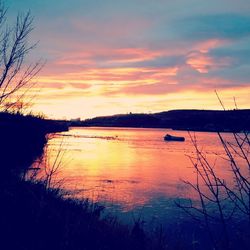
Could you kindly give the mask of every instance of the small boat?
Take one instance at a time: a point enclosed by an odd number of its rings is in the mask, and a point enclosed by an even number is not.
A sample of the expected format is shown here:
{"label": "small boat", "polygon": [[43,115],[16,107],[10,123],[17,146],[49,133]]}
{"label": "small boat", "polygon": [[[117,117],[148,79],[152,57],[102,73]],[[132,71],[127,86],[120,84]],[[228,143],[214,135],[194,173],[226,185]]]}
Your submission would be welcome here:
{"label": "small boat", "polygon": [[164,140],[167,141],[185,141],[185,138],[184,137],[174,136],[173,136],[169,134],[168,134],[164,136]]}

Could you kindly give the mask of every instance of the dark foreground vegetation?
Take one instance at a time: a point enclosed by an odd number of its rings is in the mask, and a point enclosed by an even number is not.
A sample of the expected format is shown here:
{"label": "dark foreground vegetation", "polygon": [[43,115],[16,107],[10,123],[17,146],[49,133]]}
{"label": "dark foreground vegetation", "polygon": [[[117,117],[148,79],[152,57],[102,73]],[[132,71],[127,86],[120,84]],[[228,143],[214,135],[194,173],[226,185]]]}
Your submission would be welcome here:
{"label": "dark foreground vegetation", "polygon": [[68,128],[57,122],[40,119],[32,116],[13,115],[6,113],[0,113],[0,126],[1,148],[0,152],[1,166],[0,194],[1,200],[0,227],[0,248],[5,250],[12,249],[38,250],[51,249],[55,250],[60,249],[70,249],[74,250],[81,249],[163,249],[163,244],[158,248],[156,240],[147,238],[140,226],[140,222],[136,222],[134,226],[129,228],[118,223],[116,218],[108,216],[101,218],[101,214],[103,207],[92,203],[87,200],[77,200],[64,198],[62,190],[54,188],[49,188],[42,182],[32,182],[25,179],[26,172],[34,170],[29,168],[34,160],[43,153],[43,148],[47,141],[46,134],[52,132],[61,131]]}
{"label": "dark foreground vegetation", "polygon": [[[215,249],[249,249],[249,220],[244,217],[249,214],[249,206],[243,202],[250,200],[248,196],[239,200],[235,200],[237,194],[234,190],[230,190],[223,181],[219,179],[203,158],[197,147],[198,162],[194,166],[201,179],[212,184],[207,186],[216,199],[208,198],[204,192],[202,183],[198,182],[193,186],[202,198],[202,206],[198,211],[194,204],[190,204],[186,199],[176,205],[191,214],[191,217],[170,224],[157,227],[150,232],[145,232],[143,226],[143,220],[139,219],[135,220],[133,225],[122,225],[116,217],[108,215],[103,216],[104,207],[87,200],[79,200],[71,198],[65,198],[65,191],[58,188],[48,186],[45,181],[29,180],[25,177],[35,169],[30,168],[35,159],[42,155],[48,139],[46,134],[66,130],[65,123],[16,114],[0,113],[1,138],[0,147],[1,166],[0,185],[1,208],[0,217],[0,248],[6,250],[10,249],[41,250],[45,249],[80,250],[88,249],[99,250],[133,250],[198,249],[206,250]],[[218,218],[216,212],[209,213],[211,202],[216,207],[225,203],[224,195],[220,197],[218,190],[222,188],[227,188],[234,206],[233,210],[235,215],[235,209],[243,204],[246,209],[243,217],[235,223],[231,213],[228,218],[226,210],[220,212]],[[248,189],[248,179],[243,179]],[[237,178],[238,169],[234,171]],[[238,149],[246,150],[242,146]],[[244,140],[248,146],[249,141]],[[190,211],[194,209],[194,213]]]}
{"label": "dark foreground vegetation", "polygon": [[1,141],[0,145],[1,163],[1,173],[5,176],[10,174],[19,175],[21,172],[26,170],[35,159],[38,156],[42,153],[44,144],[46,143],[46,134],[61,131],[69,129],[66,124],[50,120],[46,120],[30,115],[24,116],[20,114],[13,114],[5,112],[0,112],[0,135]]}
{"label": "dark foreground vegetation", "polygon": [[250,130],[250,109],[244,110],[231,110],[227,111],[211,110],[174,110],[151,114],[129,114],[109,116],[98,117],[91,119],[83,121],[78,121],[72,122],[72,126],[96,126],[119,127],[133,127],[156,128],[171,128],[177,130],[202,131],[207,131],[216,132],[220,131],[231,132],[236,132]]}

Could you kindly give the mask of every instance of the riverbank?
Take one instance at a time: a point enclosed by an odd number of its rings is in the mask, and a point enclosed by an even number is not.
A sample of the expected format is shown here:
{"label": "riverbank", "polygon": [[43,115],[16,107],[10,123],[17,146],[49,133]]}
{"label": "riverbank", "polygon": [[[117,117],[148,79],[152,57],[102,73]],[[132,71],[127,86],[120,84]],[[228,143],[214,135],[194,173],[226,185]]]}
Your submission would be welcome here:
{"label": "riverbank", "polygon": [[42,154],[44,146],[47,141],[46,135],[52,132],[61,131],[68,128],[53,121],[48,121],[31,116],[13,115],[5,113],[0,113],[0,124],[1,148],[0,152],[1,162],[1,186],[0,190],[1,202],[0,224],[1,224],[0,234],[1,242],[0,248],[5,250],[10,249],[41,250],[48,249],[69,249],[67,250],[87,249],[164,249],[162,239],[157,241],[147,238],[140,226],[139,222],[136,223],[132,229],[122,225],[113,217],[100,218],[101,213],[104,208],[87,200],[64,199],[62,190],[58,189],[46,188],[43,183],[26,181],[24,177],[29,167],[36,158]]}

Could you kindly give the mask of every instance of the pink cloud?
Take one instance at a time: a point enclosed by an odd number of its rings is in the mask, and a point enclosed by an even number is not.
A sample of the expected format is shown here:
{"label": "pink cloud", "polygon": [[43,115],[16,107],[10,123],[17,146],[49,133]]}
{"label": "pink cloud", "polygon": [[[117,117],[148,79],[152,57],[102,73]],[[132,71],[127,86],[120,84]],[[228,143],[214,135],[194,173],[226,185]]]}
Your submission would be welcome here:
{"label": "pink cloud", "polygon": [[194,69],[201,73],[207,73],[212,70],[214,70],[225,67],[231,65],[232,61],[232,59],[228,58],[215,59],[210,56],[206,53],[199,51],[194,51],[196,52],[191,52],[191,53],[187,55],[186,63],[192,67]]}
{"label": "pink cloud", "polygon": [[162,55],[162,51],[158,50],[151,50],[144,48],[119,48],[121,49],[113,48],[107,48],[97,47],[99,48],[94,47],[94,48],[88,50],[88,52],[82,51],[67,53],[61,58],[56,61],[55,60],[55,64],[60,65],[83,65],[86,67],[92,67],[99,62],[99,63],[104,62],[107,66],[111,64],[115,64],[139,62],[143,61],[152,60]]}
{"label": "pink cloud", "polygon": [[202,53],[207,53],[212,49],[217,48],[223,46],[231,42],[229,40],[221,39],[209,39],[201,42],[198,42],[194,43],[192,50],[197,50],[201,52]]}

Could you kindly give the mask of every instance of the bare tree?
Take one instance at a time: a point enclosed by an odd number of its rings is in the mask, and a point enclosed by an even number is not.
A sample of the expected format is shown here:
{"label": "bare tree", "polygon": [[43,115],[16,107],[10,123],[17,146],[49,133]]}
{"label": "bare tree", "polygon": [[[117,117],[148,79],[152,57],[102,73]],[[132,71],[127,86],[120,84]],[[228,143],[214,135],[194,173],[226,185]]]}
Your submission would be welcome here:
{"label": "bare tree", "polygon": [[[237,235],[245,240],[244,244],[249,244],[250,228],[250,161],[249,157],[250,153],[250,143],[249,132],[243,130],[241,133],[231,132],[231,139],[226,139],[222,133],[218,132],[218,137],[224,152],[223,158],[226,165],[219,167],[227,168],[231,173],[231,180],[225,180],[217,171],[216,165],[210,161],[197,143],[195,134],[189,133],[192,143],[195,149],[195,154],[189,157],[192,163],[196,176],[196,183],[186,182],[195,192],[198,197],[199,204],[195,203],[191,200],[186,204],[177,203],[177,205],[183,209],[195,219],[203,219],[204,223],[213,243],[215,249],[230,249],[232,244],[232,235]],[[214,226],[221,227],[219,238],[214,230]],[[246,224],[243,229],[237,231],[237,225]],[[242,241],[239,237],[237,240]]]}
{"label": "bare tree", "polygon": [[42,64],[41,61],[35,62],[36,63],[27,64],[26,60],[28,55],[35,46],[36,44],[29,45],[28,41],[31,33],[33,29],[32,22],[33,24],[33,18],[29,11],[25,14],[21,14],[17,15],[15,23],[10,27],[7,22],[7,18],[6,17],[7,11],[2,1],[0,0],[0,108],[2,108],[4,103],[10,103],[9,99],[12,98],[12,106],[20,102],[34,84],[32,80],[42,68]]}

